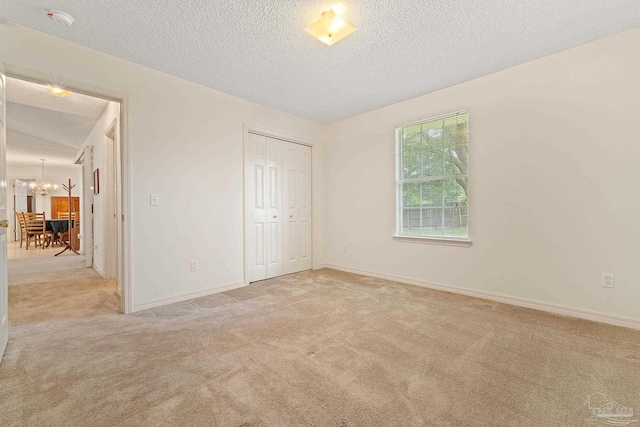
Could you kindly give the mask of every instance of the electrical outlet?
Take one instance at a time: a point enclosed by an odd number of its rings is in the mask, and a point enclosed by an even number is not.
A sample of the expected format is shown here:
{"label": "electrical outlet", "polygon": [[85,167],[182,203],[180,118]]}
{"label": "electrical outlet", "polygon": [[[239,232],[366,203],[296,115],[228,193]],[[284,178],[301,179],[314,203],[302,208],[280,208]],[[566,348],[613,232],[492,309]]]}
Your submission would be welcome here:
{"label": "electrical outlet", "polygon": [[191,261],[190,262],[190,271],[192,272],[196,272],[198,269],[198,261],[193,260]]}
{"label": "electrical outlet", "polygon": [[346,243],[343,247],[343,253],[347,254],[348,252],[348,251]]}
{"label": "electrical outlet", "polygon": [[602,273],[602,286],[608,288],[615,288],[615,275],[612,273]]}

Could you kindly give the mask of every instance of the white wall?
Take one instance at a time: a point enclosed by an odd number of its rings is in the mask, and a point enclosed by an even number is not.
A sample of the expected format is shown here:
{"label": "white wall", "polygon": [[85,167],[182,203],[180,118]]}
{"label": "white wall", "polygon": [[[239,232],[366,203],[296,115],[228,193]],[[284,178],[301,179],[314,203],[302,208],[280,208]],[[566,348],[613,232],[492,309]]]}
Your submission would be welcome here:
{"label": "white wall", "polygon": [[110,102],[85,142],[84,146],[93,146],[93,159],[92,170],[99,169],[100,179],[100,193],[93,195],[94,212],[93,217],[93,242],[94,246],[93,259],[94,267],[104,276],[107,271],[107,257],[116,258],[112,247],[106,244],[106,235],[115,233],[113,221],[108,221],[113,215],[113,210],[107,206],[108,191],[112,177],[110,173],[111,166],[108,162],[112,141],[105,136],[105,132],[109,129],[114,120],[119,120],[120,110],[120,105],[114,102]]}
{"label": "white wall", "polygon": [[[72,164],[67,167],[58,166],[50,167],[45,166],[45,179],[50,182],[58,185],[58,190],[45,196],[35,195],[29,189],[28,194],[35,196],[35,211],[40,212],[44,212],[47,218],[51,218],[51,196],[60,197],[67,197],[66,191],[62,188],[62,184],[67,184],[69,178],[76,187],[72,189],[72,196],[81,196],[81,167]],[[25,166],[7,165],[7,178],[9,183],[14,179],[41,179],[41,166]],[[13,210],[14,206],[13,197],[13,190],[7,192],[7,203],[9,216],[13,216]],[[10,218],[11,230],[13,230],[15,218]],[[9,233],[13,238],[13,232]]]}
{"label": "white wall", "polygon": [[[640,48],[640,28],[513,68],[330,125],[327,137],[327,264],[425,282],[438,283],[640,320],[640,193],[637,188],[640,177]],[[472,247],[466,248],[392,241],[395,224],[395,185],[394,128],[398,125],[468,108],[470,116],[470,198]],[[601,286],[601,272],[616,273],[616,289],[606,289]]]}
{"label": "white wall", "polygon": [[[319,143],[314,149],[314,193],[315,197],[314,264],[322,263],[323,213],[317,199],[323,197],[322,167],[324,129],[323,125],[250,102],[22,27],[0,26],[0,55],[7,69],[15,72],[36,73],[69,86],[91,87],[108,92],[114,91],[128,97],[130,102],[131,219],[132,223],[131,259],[134,310],[146,304],[240,283],[243,279],[243,124],[250,124],[304,140]],[[160,194],[160,207],[149,207],[149,193]],[[189,260],[198,260],[200,267],[197,273],[189,273]]]}

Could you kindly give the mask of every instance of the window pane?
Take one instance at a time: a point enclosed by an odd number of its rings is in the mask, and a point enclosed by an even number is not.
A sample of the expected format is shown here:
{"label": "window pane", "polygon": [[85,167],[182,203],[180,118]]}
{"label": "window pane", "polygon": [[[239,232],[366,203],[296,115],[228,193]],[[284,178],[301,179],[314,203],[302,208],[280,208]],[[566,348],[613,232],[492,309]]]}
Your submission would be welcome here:
{"label": "window pane", "polygon": [[467,150],[467,144],[468,132],[467,125],[468,115],[458,115],[444,120],[443,127],[444,146],[445,156],[445,175],[462,174],[467,174],[468,155]]}
{"label": "window pane", "polygon": [[407,184],[403,184],[402,229],[402,234],[413,235],[455,237],[468,237],[468,212],[466,188],[466,177],[455,179],[441,180]]}
{"label": "window pane", "polygon": [[414,206],[420,206],[420,183],[407,183],[403,185],[403,207]]}
{"label": "window pane", "polygon": [[443,181],[422,182],[422,235],[433,236],[441,236],[443,231],[442,226],[442,213],[443,189]]}
{"label": "window pane", "polygon": [[443,175],[444,169],[444,142],[442,124],[442,120],[426,123],[422,125],[422,142],[423,176],[436,176]]}
{"label": "window pane", "polygon": [[420,125],[415,125],[404,128],[402,137],[403,173],[402,175],[404,179],[416,178],[420,176],[422,167],[421,160],[421,144]]}
{"label": "window pane", "polygon": [[402,200],[403,198],[402,207],[402,220],[403,234],[420,234],[420,183],[407,183],[402,185]]}
{"label": "window pane", "polygon": [[443,228],[443,235],[453,237],[468,237],[467,214],[467,196],[466,191],[467,181],[466,177],[453,180],[444,180],[444,187]]}

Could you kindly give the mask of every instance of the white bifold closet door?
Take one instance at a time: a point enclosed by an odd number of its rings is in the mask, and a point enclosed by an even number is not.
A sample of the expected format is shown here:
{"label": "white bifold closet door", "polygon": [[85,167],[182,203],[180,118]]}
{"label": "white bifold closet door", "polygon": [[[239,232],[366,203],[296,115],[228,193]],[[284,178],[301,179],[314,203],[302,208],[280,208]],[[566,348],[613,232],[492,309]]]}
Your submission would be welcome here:
{"label": "white bifold closet door", "polygon": [[250,282],[305,270],[312,268],[311,247],[311,148],[306,146],[250,133],[245,149],[245,204],[246,208],[245,229],[245,256],[247,280]]}

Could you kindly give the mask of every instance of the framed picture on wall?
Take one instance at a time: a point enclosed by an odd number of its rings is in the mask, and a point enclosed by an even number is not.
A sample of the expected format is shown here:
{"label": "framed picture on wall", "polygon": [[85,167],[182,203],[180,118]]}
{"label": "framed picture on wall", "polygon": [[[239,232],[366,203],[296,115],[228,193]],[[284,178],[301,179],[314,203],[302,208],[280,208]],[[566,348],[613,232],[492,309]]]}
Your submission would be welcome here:
{"label": "framed picture on wall", "polygon": [[99,193],[100,190],[99,185],[99,169],[95,169],[93,173],[93,178],[94,182],[93,185],[94,195],[100,194]]}

